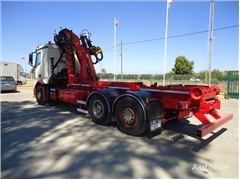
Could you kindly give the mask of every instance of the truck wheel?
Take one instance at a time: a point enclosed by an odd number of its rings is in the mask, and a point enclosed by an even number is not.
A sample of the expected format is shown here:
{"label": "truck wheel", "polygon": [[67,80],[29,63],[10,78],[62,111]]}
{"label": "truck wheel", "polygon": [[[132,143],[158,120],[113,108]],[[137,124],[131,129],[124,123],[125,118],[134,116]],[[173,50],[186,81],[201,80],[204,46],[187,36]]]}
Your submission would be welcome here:
{"label": "truck wheel", "polygon": [[22,85],[22,82],[18,81],[17,80],[17,85]]}
{"label": "truck wheel", "polygon": [[120,130],[121,131],[127,134],[132,135],[137,135],[142,133],[147,130],[147,124],[145,120],[144,119],[144,115],[143,110],[139,102],[135,99],[131,97],[126,96],[126,97],[121,98],[117,103],[115,110],[115,115],[118,127]]}
{"label": "truck wheel", "polygon": [[94,94],[90,99],[89,104],[89,108],[90,114],[92,118],[92,121],[97,124],[102,125],[107,124],[109,121],[108,115],[109,112],[106,100],[102,96],[98,94]]}
{"label": "truck wheel", "polygon": [[45,103],[43,100],[43,95],[42,86],[37,86],[36,93],[36,100],[39,105],[44,105]]}

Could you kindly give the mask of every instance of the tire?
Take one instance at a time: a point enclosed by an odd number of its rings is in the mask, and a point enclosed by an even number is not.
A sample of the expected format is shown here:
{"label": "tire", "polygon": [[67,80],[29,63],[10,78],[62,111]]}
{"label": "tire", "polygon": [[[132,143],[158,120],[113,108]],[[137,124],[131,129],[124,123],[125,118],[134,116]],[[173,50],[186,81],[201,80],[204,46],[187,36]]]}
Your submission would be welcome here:
{"label": "tire", "polygon": [[45,101],[43,101],[43,93],[42,86],[37,86],[36,93],[36,100],[39,105],[44,105],[45,103]]}
{"label": "tire", "polygon": [[22,82],[18,81],[17,84],[18,85],[22,85]]}
{"label": "tire", "polygon": [[105,124],[109,123],[110,120],[109,111],[106,100],[105,100],[103,96],[99,94],[95,94],[90,98],[89,103],[89,108],[90,114],[92,118],[92,121],[97,124],[101,125],[105,125]]}
{"label": "tire", "polygon": [[142,108],[139,102],[135,99],[132,97],[126,96],[122,98],[117,102],[115,110],[115,115],[117,123],[119,130],[127,134],[135,136],[140,134],[147,130],[147,124],[145,119],[144,118],[144,113]]}

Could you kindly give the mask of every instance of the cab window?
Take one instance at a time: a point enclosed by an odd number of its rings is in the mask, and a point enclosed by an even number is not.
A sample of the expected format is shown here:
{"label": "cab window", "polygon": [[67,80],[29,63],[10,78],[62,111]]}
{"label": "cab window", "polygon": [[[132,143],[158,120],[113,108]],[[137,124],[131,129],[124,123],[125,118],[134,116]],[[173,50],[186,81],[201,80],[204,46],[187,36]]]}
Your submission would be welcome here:
{"label": "cab window", "polygon": [[36,56],[36,68],[39,64],[40,66],[41,60],[41,53],[38,53]]}
{"label": "cab window", "polygon": [[26,77],[26,73],[24,72],[20,72],[20,76]]}

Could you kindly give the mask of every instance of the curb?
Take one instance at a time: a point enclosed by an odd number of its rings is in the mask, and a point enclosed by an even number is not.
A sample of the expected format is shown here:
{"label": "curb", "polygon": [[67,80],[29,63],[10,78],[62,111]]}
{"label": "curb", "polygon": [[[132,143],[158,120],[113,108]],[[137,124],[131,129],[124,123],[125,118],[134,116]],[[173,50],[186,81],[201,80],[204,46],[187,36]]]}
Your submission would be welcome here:
{"label": "curb", "polygon": [[28,88],[33,88],[33,86],[17,86],[17,89]]}
{"label": "curb", "polygon": [[219,93],[217,96],[220,98],[225,99],[226,99],[226,93]]}

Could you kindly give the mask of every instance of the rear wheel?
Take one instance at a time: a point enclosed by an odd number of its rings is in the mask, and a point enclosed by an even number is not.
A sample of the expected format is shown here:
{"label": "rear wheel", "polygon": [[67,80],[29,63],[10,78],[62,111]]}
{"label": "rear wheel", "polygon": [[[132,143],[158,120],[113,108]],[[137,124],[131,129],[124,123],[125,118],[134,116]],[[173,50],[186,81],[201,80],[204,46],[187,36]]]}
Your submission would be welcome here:
{"label": "rear wheel", "polygon": [[22,85],[22,82],[18,81],[17,80],[17,85]]}
{"label": "rear wheel", "polygon": [[92,121],[97,124],[102,125],[107,124],[109,121],[109,111],[106,100],[105,100],[103,96],[99,94],[94,94],[90,99],[89,104],[89,108],[90,114],[92,118]]}
{"label": "rear wheel", "polygon": [[129,97],[128,96],[121,98],[117,103],[115,110],[115,115],[119,130],[123,132],[130,135],[137,135],[142,133],[147,130],[147,124],[145,119],[144,118],[144,113],[140,103],[135,99],[133,97]]}
{"label": "rear wheel", "polygon": [[43,93],[42,86],[37,86],[36,93],[36,100],[39,105],[44,105],[45,103],[45,101],[43,99]]}

